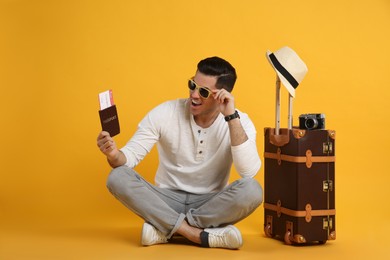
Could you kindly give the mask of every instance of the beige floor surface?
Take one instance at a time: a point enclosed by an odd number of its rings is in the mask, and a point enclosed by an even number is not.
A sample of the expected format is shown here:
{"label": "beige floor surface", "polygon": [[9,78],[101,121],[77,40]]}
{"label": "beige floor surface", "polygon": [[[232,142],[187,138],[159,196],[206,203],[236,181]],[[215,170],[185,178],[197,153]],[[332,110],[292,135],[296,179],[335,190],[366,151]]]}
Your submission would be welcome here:
{"label": "beige floor surface", "polygon": [[148,247],[144,247],[140,245],[141,220],[134,216],[127,220],[119,222],[111,221],[104,221],[91,223],[83,222],[68,225],[37,223],[33,225],[15,223],[1,226],[0,235],[0,260],[25,259],[215,259],[308,259],[312,258],[319,259],[342,259],[348,257],[352,259],[389,259],[390,254],[388,248],[390,224],[384,221],[375,221],[368,225],[357,226],[345,218],[338,221],[337,232],[337,240],[329,241],[324,245],[294,246],[286,246],[283,242],[265,237],[262,228],[262,210],[258,210],[251,216],[237,225],[241,230],[244,241],[243,247],[238,250],[214,249],[207,249],[198,247],[178,239],[175,244],[156,245]]}

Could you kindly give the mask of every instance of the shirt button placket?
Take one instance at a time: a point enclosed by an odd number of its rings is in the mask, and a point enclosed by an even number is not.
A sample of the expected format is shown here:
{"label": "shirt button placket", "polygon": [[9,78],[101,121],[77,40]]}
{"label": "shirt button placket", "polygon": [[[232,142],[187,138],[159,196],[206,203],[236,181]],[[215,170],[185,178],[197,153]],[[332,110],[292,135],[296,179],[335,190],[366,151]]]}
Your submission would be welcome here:
{"label": "shirt button placket", "polygon": [[206,132],[207,131],[203,131],[203,132],[200,130],[198,131],[199,135],[199,140],[197,152],[197,158],[199,159],[203,159],[204,157],[204,152],[205,144],[204,139]]}

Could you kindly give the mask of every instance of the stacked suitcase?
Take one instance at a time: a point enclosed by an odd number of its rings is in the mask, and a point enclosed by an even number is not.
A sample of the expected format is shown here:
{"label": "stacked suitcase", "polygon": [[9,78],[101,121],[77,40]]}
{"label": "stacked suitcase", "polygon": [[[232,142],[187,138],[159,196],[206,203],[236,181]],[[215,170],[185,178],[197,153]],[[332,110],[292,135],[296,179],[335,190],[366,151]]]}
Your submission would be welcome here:
{"label": "stacked suitcase", "polygon": [[323,129],[309,130],[291,126],[292,121],[288,128],[279,128],[280,82],[277,78],[276,128],[264,128],[264,169],[265,173],[264,180],[264,229],[266,236],[282,240],[287,244],[324,243],[328,240],[336,239],[335,224],[335,131]]}

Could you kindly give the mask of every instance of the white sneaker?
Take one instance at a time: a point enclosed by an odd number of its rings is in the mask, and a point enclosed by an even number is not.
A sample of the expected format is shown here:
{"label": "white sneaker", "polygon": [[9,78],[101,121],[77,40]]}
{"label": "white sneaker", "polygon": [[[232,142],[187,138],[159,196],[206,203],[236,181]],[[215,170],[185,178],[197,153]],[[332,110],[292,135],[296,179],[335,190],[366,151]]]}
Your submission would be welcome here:
{"label": "white sneaker", "polygon": [[209,234],[209,239],[208,239],[210,248],[211,247],[226,248],[233,249],[237,249],[241,247],[242,245],[242,239],[240,231],[234,226],[230,225],[225,227],[219,228],[208,228],[203,231],[210,233]]}
{"label": "white sneaker", "polygon": [[143,246],[148,246],[156,244],[168,243],[168,238],[153,226],[147,223],[145,223],[143,224],[142,233],[141,242]]}

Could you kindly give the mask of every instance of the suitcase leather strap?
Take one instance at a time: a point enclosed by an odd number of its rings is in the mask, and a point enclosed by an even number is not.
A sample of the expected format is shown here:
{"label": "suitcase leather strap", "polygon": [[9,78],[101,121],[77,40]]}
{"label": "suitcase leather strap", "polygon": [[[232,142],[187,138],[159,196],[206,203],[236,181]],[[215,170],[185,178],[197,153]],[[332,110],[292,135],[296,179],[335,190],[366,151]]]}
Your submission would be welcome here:
{"label": "suitcase leather strap", "polygon": [[264,203],[264,208],[270,210],[277,212],[278,217],[280,217],[282,213],[283,214],[288,215],[294,217],[305,217],[306,222],[310,222],[312,218],[312,217],[319,216],[328,216],[337,214],[335,209],[328,209],[312,210],[311,204],[307,204],[304,211],[298,211],[289,209],[281,206],[281,202],[279,200],[277,204],[277,205],[272,204],[268,203]]}
{"label": "suitcase leather strap", "polygon": [[272,159],[276,159],[277,160],[279,165],[281,165],[281,161],[285,161],[297,163],[305,163],[307,167],[308,168],[312,168],[311,167],[313,163],[328,162],[335,162],[335,156],[313,156],[311,150],[307,150],[306,152],[306,156],[294,156],[282,154],[280,148],[278,148],[277,153],[273,153],[267,152],[264,153],[264,158]]}

